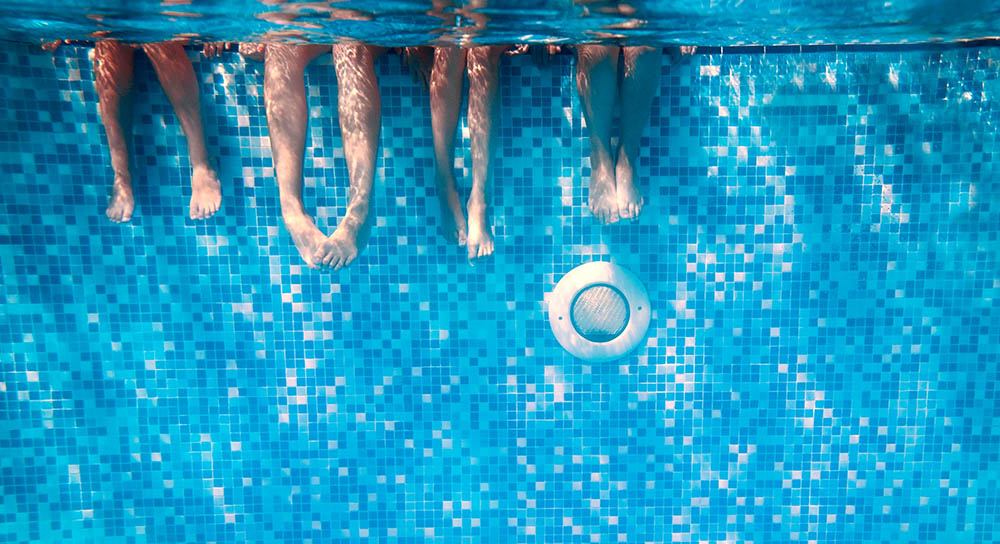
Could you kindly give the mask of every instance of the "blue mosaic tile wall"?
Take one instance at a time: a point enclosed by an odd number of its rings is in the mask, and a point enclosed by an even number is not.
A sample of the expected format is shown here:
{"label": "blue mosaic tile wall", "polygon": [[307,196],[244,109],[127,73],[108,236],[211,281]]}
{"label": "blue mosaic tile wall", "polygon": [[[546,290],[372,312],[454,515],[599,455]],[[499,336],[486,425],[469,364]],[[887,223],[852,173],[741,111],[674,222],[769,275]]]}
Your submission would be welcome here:
{"label": "blue mosaic tile wall", "polygon": [[[137,208],[131,224],[115,225],[102,215],[111,177],[86,48],[64,47],[53,56],[10,42],[0,52],[0,542],[508,542],[541,543],[1000,542],[1000,323],[999,81],[998,49],[701,54],[665,66],[640,160],[648,204],[639,222],[602,227],[586,211],[587,145],[569,54],[542,70],[523,57],[505,59],[495,192],[496,255],[476,268],[437,235],[428,98],[392,54],[377,62],[384,106],[373,237],[358,262],[337,274],[304,267],[280,220],[262,103],[262,68],[230,53],[217,62],[196,58],[210,149],[218,156],[224,194],[222,212],[206,222],[189,220],[185,141],[147,60],[137,60],[135,173]],[[654,307],[648,338],[633,354],[610,363],[588,364],[565,354],[548,329],[545,299],[563,273],[592,259],[617,262],[644,281]],[[328,57],[307,70],[311,118],[305,201],[326,232],[344,212],[347,181],[336,118],[335,77]],[[468,151],[458,159],[468,183]]]}

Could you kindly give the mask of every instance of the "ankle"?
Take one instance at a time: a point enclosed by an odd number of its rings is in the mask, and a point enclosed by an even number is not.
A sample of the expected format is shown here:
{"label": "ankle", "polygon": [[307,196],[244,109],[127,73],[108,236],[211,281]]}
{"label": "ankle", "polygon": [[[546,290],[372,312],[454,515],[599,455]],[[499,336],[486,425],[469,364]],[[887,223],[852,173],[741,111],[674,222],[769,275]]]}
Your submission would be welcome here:
{"label": "ankle", "polygon": [[205,161],[192,162],[191,164],[193,172],[197,173],[210,172],[214,172],[214,169],[211,165],[209,161],[205,160]]}

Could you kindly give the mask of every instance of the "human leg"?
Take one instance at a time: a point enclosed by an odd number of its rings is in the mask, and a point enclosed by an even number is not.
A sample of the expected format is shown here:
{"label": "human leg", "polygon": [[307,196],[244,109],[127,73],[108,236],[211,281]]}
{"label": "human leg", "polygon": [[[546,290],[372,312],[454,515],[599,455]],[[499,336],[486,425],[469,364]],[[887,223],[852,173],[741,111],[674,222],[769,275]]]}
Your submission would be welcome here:
{"label": "human leg", "polygon": [[493,254],[494,242],[487,215],[491,189],[492,163],[494,144],[494,132],[498,107],[497,103],[498,87],[498,61],[508,46],[484,46],[472,48],[469,53],[468,62],[469,87],[468,118],[470,132],[472,163],[472,187],[467,205],[469,221],[468,242],[468,257],[472,259]]}
{"label": "human leg", "polygon": [[114,176],[112,191],[106,211],[107,217],[112,221],[118,223],[129,221],[134,210],[134,198],[132,190],[129,151],[132,136],[131,129],[131,96],[133,76],[133,48],[112,40],[105,40],[95,43],[95,57],[96,90],[98,95],[100,113],[107,137]]}
{"label": "human leg", "polygon": [[603,223],[613,223],[619,219],[618,206],[616,198],[614,161],[612,156],[610,139],[614,105],[618,95],[617,86],[617,66],[620,47],[597,45],[577,45],[577,87],[589,133],[591,168],[591,177],[589,189],[589,206],[593,214]]}
{"label": "human leg", "polygon": [[381,101],[374,68],[374,59],[377,55],[376,48],[359,43],[340,43],[333,46],[333,54],[338,82],[338,114],[350,185],[347,211],[334,232],[316,248],[312,261],[338,269],[351,263],[357,256],[358,235],[367,222],[373,185],[381,117]]}
{"label": "human leg", "polygon": [[198,86],[192,64],[180,42],[171,41],[144,45],[143,49],[152,62],[160,82],[174,109],[187,140],[192,176],[191,180],[192,194],[189,206],[191,219],[204,219],[212,216],[219,209],[221,202],[220,184],[216,173],[210,164],[206,146],[201,115]]}
{"label": "human leg", "polygon": [[624,72],[621,88],[621,104],[629,106],[622,108],[621,127],[622,133],[621,142],[615,166],[616,193],[620,217],[632,219],[638,216],[644,204],[644,200],[636,184],[635,177],[641,134],[648,122],[652,102],[659,84],[662,49],[655,47],[623,47]]}
{"label": "human leg", "polygon": [[318,266],[313,260],[314,251],[326,238],[316,226],[311,216],[306,213],[302,197],[302,165],[308,116],[304,82],[304,68],[311,60],[328,48],[324,46],[300,46],[284,44],[269,44],[265,51],[264,95],[267,120],[275,172],[278,184],[282,216],[286,226],[303,260],[311,267]]}
{"label": "human leg", "polygon": [[461,101],[462,85],[466,63],[467,49],[451,46],[435,47],[433,67],[430,78],[430,100],[435,163],[435,181],[440,208],[441,233],[448,241],[456,241],[461,245],[465,245],[467,228],[465,217],[457,190],[454,172],[454,143]]}

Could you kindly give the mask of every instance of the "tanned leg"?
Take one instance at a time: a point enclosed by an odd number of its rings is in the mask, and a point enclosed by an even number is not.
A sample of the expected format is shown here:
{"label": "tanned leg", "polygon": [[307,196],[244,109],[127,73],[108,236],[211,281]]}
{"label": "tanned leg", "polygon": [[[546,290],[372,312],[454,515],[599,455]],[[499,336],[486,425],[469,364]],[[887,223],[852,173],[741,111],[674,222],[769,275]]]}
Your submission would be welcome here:
{"label": "tanned leg", "polygon": [[469,221],[467,249],[469,258],[473,259],[490,255],[494,250],[492,231],[487,215],[491,192],[492,161],[494,146],[494,132],[498,108],[498,63],[507,46],[484,46],[471,48],[468,58],[469,93],[468,112],[471,146],[473,183],[467,206]]}
{"label": "tanned leg", "polygon": [[624,63],[624,75],[621,86],[622,114],[621,120],[622,138],[616,162],[615,176],[617,201],[621,218],[634,219],[639,215],[644,204],[644,200],[637,186],[635,178],[641,134],[648,122],[652,102],[659,84],[662,53],[662,49],[651,47],[624,47],[623,51]]}
{"label": "tanned leg", "polygon": [[435,181],[440,207],[440,222],[442,235],[449,241],[465,246],[467,233],[466,221],[459,195],[457,191],[454,170],[455,137],[461,101],[462,84],[466,65],[467,50],[459,47],[445,46],[435,48],[433,66],[430,78],[430,100],[435,162]]}
{"label": "tanned leg", "polygon": [[269,44],[265,51],[264,99],[275,173],[277,179],[283,220],[303,260],[311,267],[318,267],[313,258],[314,251],[326,238],[305,210],[302,197],[302,165],[308,117],[304,83],[304,68],[311,60],[329,48],[322,46],[300,46],[284,44]]}
{"label": "tanned leg", "polygon": [[617,83],[617,68],[619,48],[615,46],[589,45],[578,45],[577,86],[588,128],[591,151],[591,177],[589,191],[589,206],[593,214],[603,223],[613,223],[619,219],[618,205],[616,195],[614,160],[611,154],[610,138],[614,104],[618,96]]}
{"label": "tanned leg", "polygon": [[206,219],[215,214],[221,203],[220,184],[216,173],[210,164],[205,142],[199,99],[198,85],[191,61],[184,50],[181,42],[172,41],[143,45],[144,50],[152,62],[160,82],[174,109],[187,140],[192,174],[191,182],[192,194],[189,207],[191,219]]}
{"label": "tanned leg", "polygon": [[134,198],[132,190],[129,151],[132,136],[131,127],[131,96],[133,76],[133,49],[113,40],[106,40],[95,43],[95,59],[96,89],[99,99],[99,107],[109,146],[112,167],[114,172],[114,181],[106,212],[107,217],[112,221],[118,223],[129,221],[134,210]]}
{"label": "tanned leg", "polygon": [[374,60],[378,52],[377,48],[358,43],[341,43],[333,46],[333,55],[338,81],[338,112],[345,157],[349,176],[349,200],[346,212],[334,232],[317,247],[313,255],[313,261],[337,269],[349,265],[358,255],[358,234],[367,224],[373,185],[381,119],[381,102],[374,67]]}

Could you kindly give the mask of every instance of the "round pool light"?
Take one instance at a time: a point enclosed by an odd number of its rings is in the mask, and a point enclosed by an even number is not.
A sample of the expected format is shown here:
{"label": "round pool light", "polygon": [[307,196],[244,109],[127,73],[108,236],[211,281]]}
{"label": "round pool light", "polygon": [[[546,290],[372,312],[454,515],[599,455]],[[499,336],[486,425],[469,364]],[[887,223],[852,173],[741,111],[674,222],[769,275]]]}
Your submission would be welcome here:
{"label": "round pool light", "polygon": [[549,309],[550,325],[559,343],[574,356],[591,361],[605,361],[621,357],[631,351],[644,338],[650,319],[648,295],[638,279],[630,272],[619,266],[605,262],[591,262],[574,268],[558,282],[550,298]]}

